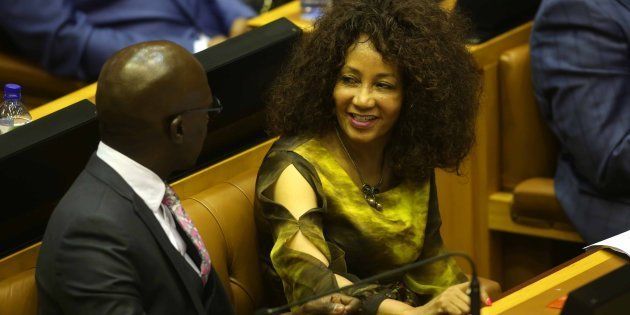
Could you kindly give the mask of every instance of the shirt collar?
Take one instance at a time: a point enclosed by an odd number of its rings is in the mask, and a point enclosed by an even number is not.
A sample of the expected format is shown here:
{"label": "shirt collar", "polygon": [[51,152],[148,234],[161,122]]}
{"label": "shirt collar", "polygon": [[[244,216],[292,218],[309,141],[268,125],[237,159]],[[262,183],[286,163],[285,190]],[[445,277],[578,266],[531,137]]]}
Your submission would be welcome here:
{"label": "shirt collar", "polygon": [[131,187],[138,196],[143,200],[150,210],[156,212],[159,208],[164,196],[166,187],[165,184],[159,176],[147,168],[121,153],[100,141],[96,153],[97,157],[102,160],[116,171]]}

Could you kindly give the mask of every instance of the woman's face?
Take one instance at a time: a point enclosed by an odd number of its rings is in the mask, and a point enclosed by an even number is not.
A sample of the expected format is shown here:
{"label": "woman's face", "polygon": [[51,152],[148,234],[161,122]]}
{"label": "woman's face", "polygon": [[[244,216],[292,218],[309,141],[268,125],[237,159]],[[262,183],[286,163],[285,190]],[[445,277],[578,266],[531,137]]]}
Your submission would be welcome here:
{"label": "woman's face", "polygon": [[351,142],[366,144],[381,141],[387,142],[392,129],[399,117],[403,96],[402,83],[399,71],[396,67],[384,62],[380,53],[376,51],[372,43],[365,36],[361,36],[357,42],[348,49],[346,60],[334,88],[333,95],[336,108],[336,115],[341,129]]}

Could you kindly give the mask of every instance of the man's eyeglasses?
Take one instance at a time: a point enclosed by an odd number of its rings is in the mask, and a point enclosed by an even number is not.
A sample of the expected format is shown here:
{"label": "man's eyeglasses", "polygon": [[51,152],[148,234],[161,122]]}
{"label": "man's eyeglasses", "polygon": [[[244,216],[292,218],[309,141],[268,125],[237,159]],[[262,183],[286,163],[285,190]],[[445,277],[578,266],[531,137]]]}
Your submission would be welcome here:
{"label": "man's eyeglasses", "polygon": [[203,108],[187,110],[178,114],[181,115],[193,112],[206,112],[208,115],[213,117],[221,113],[223,109],[221,102],[217,97],[213,95],[213,102],[211,107],[207,108]]}

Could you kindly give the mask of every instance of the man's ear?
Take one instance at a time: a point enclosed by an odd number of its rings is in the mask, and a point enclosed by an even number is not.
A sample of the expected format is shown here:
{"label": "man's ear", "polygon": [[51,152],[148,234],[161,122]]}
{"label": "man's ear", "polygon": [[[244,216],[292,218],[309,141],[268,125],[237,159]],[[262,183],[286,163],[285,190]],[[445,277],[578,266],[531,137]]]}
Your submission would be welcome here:
{"label": "man's ear", "polygon": [[183,120],[181,115],[177,115],[171,122],[169,128],[169,132],[170,136],[174,143],[178,144],[182,144],[184,140],[183,127]]}

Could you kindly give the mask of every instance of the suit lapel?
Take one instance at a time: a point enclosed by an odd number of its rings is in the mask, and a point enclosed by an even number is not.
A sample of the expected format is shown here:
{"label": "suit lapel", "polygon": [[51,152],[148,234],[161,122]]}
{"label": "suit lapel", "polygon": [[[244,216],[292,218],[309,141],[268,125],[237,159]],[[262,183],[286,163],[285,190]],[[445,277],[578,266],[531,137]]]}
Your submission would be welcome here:
{"label": "suit lapel", "polygon": [[172,264],[182,280],[185,284],[186,289],[191,297],[195,307],[199,314],[204,314],[203,307],[201,300],[201,295],[202,285],[201,280],[188,264],[179,252],[177,252],[164,232],[163,228],[159,224],[151,210],[146,205],[142,199],[138,196],[134,196],[134,208],[140,217],[154,237],[161,248]]}
{"label": "suit lapel", "polygon": [[133,203],[134,209],[155,239],[157,243],[169,260],[183,282],[186,289],[193,302],[195,308],[199,314],[205,314],[201,299],[203,289],[200,278],[194,272],[179,252],[177,252],[152,212],[143,201],[124,180],[113,169],[94,154],[90,159],[86,166],[86,170],[93,175],[107,184],[123,197]]}

